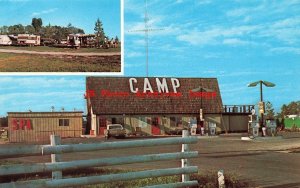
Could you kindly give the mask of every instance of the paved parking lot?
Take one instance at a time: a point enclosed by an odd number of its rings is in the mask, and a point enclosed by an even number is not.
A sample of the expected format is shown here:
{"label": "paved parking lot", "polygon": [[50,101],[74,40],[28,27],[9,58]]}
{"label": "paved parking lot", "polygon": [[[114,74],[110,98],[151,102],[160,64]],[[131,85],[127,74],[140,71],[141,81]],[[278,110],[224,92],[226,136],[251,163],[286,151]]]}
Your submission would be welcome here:
{"label": "paved parking lot", "polygon": [[[192,150],[199,151],[199,157],[191,160],[192,165],[197,165],[202,172],[209,171],[217,171],[223,168],[226,178],[226,173],[235,173],[239,178],[248,180],[254,183],[258,186],[267,187],[300,187],[300,134],[294,134],[286,133],[283,138],[277,138],[261,139],[249,141],[241,141],[241,134],[235,134],[227,135],[211,138],[200,138],[198,143],[191,146]],[[166,152],[176,152],[181,150],[181,146],[162,146],[158,147],[146,147],[137,149],[133,148],[116,150],[112,150],[89,152],[83,152],[76,154],[72,153],[63,155],[63,160],[72,160],[98,158],[103,157],[122,156]],[[169,161],[167,162],[159,162],[124,165],[115,167],[115,168],[138,169],[147,169],[158,168],[177,167],[180,165],[180,161]],[[24,162],[50,162],[50,156],[31,156],[33,157],[12,158],[9,160],[16,160]],[[100,137],[99,139],[72,139],[64,140],[65,143],[72,142],[85,142],[106,141]],[[111,141],[124,141],[120,139],[112,139]]]}

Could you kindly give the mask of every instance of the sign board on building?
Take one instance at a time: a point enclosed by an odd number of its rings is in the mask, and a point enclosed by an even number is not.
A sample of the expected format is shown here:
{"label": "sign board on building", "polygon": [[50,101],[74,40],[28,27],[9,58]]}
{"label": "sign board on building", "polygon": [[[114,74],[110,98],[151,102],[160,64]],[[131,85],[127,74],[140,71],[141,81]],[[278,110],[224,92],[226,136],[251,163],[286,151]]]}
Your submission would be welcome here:
{"label": "sign board on building", "polygon": [[[173,93],[177,93],[177,89],[180,87],[180,83],[178,79],[176,78],[170,78],[169,81],[171,83],[172,87],[170,88],[168,87],[167,80],[166,78],[155,78],[156,84],[156,86],[158,90],[157,92],[160,93],[169,93],[171,90]],[[137,93],[141,91],[143,91],[143,93],[154,93],[153,86],[150,82],[148,78],[144,78],[143,88],[138,88],[136,84],[138,83],[137,79],[135,78],[129,78],[129,85],[131,93]]]}
{"label": "sign board on building", "polygon": [[12,130],[32,130],[32,124],[30,119],[26,119],[20,118],[21,119],[14,118],[16,119],[12,119]]}
{"label": "sign board on building", "polygon": [[259,102],[258,106],[259,108],[259,112],[260,114],[264,114],[265,112],[265,103],[263,102]]}
{"label": "sign board on building", "polygon": [[203,109],[200,109],[200,121],[204,121],[203,116]]}

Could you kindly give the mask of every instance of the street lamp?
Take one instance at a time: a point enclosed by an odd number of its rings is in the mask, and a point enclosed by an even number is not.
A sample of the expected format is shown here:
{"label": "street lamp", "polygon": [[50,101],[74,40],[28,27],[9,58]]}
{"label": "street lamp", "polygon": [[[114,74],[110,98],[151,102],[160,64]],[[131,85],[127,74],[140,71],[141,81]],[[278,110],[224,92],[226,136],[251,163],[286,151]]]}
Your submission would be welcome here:
{"label": "street lamp", "polygon": [[256,87],[259,83],[260,85],[260,101],[259,106],[260,110],[259,110],[260,112],[261,120],[260,124],[261,122],[261,127],[262,127],[265,125],[263,124],[264,120],[264,110],[263,95],[263,91],[262,87],[263,89],[262,85],[265,85],[267,87],[275,87],[275,84],[267,81],[263,81],[262,80],[258,81],[248,84],[248,87]]}
{"label": "street lamp", "polygon": [[258,82],[260,85],[260,99],[261,103],[263,101],[263,97],[262,84],[266,86],[267,87],[274,87],[275,85],[276,84],[267,81],[263,81],[262,80],[248,84],[248,87],[253,87],[257,86]]}

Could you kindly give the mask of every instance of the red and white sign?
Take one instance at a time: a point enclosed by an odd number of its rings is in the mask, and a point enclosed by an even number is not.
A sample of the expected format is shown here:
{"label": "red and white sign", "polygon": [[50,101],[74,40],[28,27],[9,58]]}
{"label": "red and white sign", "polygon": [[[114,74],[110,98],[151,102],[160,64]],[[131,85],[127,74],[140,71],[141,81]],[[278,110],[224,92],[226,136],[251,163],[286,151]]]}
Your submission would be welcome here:
{"label": "red and white sign", "polygon": [[19,118],[21,119],[12,119],[12,130],[32,130],[32,126],[31,121],[30,119],[23,119]]}

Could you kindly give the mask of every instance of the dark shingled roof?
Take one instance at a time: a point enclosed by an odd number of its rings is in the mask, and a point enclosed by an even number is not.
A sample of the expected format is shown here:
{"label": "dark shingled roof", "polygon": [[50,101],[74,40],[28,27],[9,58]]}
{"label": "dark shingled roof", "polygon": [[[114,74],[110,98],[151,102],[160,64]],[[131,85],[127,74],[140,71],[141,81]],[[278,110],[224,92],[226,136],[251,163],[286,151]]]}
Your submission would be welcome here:
{"label": "dark shingled roof", "polygon": [[[90,98],[92,109],[94,113],[99,115],[112,114],[194,114],[198,114],[201,106],[201,97],[193,98],[189,97],[189,91],[196,88],[201,87],[210,89],[216,92],[216,97],[211,99],[202,98],[202,105],[203,113],[222,113],[222,101],[217,79],[215,78],[178,78],[181,86],[176,91],[182,93],[182,97],[151,97],[141,98],[130,92],[129,81],[129,77],[86,77],[86,89],[95,91],[95,96]],[[129,93],[129,96],[115,97],[105,97],[101,96],[101,90],[108,90],[112,92],[122,92]],[[134,77],[139,81],[133,85],[137,86],[141,90],[144,88],[144,78],[138,77]],[[157,91],[157,88],[155,78],[148,78],[154,91]],[[170,92],[172,92],[172,86],[169,78],[166,78]]]}

